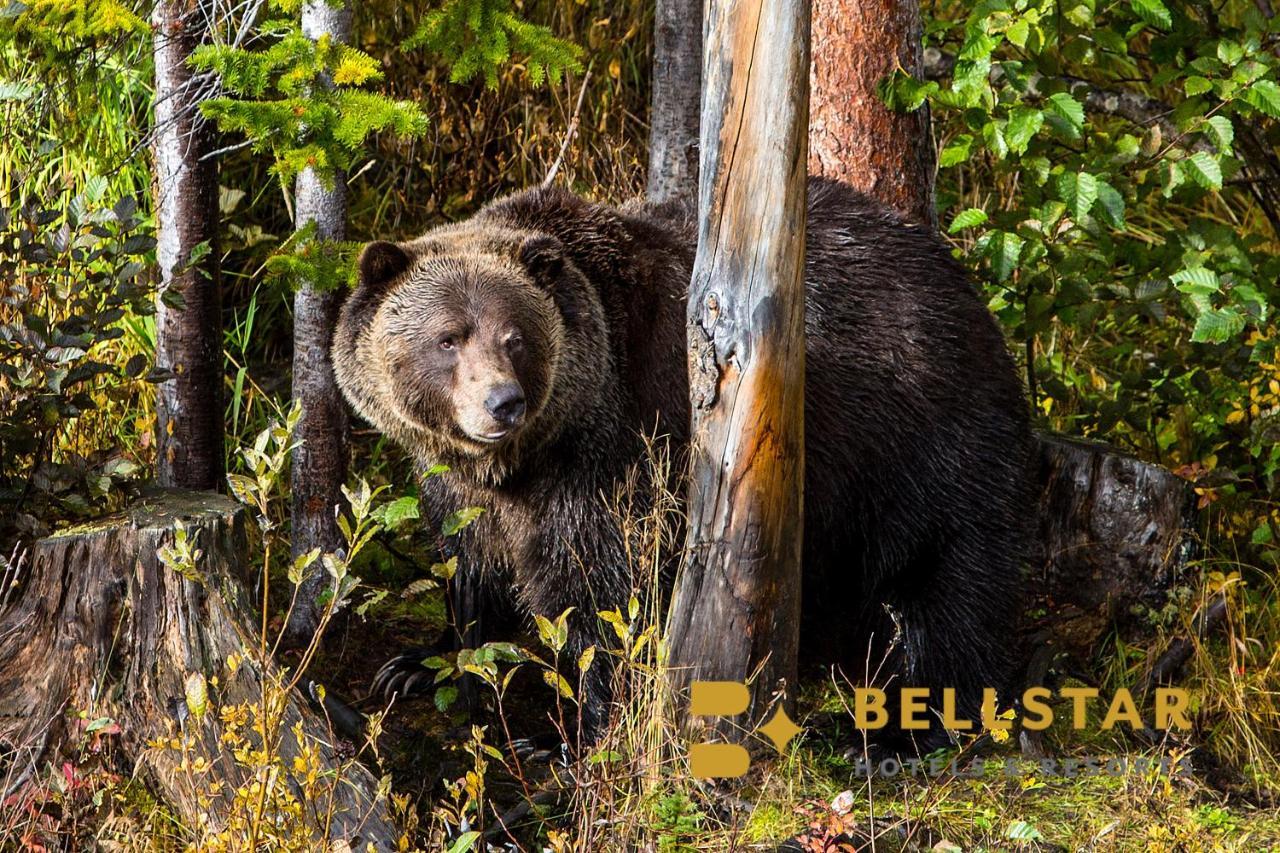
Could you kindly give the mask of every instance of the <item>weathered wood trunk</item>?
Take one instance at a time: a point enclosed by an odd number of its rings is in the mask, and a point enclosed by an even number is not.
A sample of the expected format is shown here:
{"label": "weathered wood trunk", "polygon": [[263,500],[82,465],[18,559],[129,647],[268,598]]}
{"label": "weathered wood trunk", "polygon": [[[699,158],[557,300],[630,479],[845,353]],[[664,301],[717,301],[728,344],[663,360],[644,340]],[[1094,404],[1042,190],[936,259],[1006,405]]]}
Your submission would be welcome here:
{"label": "weathered wood trunk", "polygon": [[[189,829],[209,819],[215,827],[225,814],[233,792],[248,780],[248,771],[222,751],[223,724],[212,710],[197,720],[184,699],[188,677],[199,673],[209,681],[210,708],[260,702],[264,675],[277,674],[272,664],[262,667],[255,619],[242,574],[248,564],[245,513],[237,503],[219,495],[172,491],[147,496],[124,514],[39,540],[31,548],[30,569],[19,597],[0,616],[0,778],[15,789],[57,756],[64,744],[77,742],[87,721],[105,717],[118,722],[121,763],[136,765]],[[321,769],[340,774],[332,786],[333,820],[326,827],[329,802],[307,802],[316,837],[374,842],[379,850],[390,848],[397,836],[375,779],[363,766],[337,754],[342,748],[324,721],[294,694],[287,697],[281,717],[281,751],[286,769],[299,749],[291,729],[300,722],[305,740],[320,747]],[[188,772],[181,767],[182,752],[149,746],[150,740],[182,731],[201,742],[195,753],[213,759],[213,775]],[[196,577],[186,577],[162,563],[158,553],[172,544],[180,521],[200,551]],[[207,807],[198,800],[215,777],[226,785]],[[243,659],[233,673],[226,663],[233,654]]]}
{"label": "weathered wood trunk", "polygon": [[[304,411],[294,434],[300,445],[293,455],[291,474],[292,502],[292,549],[295,557],[317,548],[334,552],[343,542],[336,521],[336,511],[341,502],[341,488],[346,480],[349,424],[346,405],[334,377],[329,351],[342,298],[340,290],[318,288],[315,282],[304,282],[295,295],[294,316],[293,399]],[[298,231],[315,222],[315,240],[338,241],[345,239],[347,214],[346,174],[323,176],[309,168],[300,173],[295,185],[295,224]],[[330,5],[329,0],[309,0],[302,10],[302,30],[312,40],[326,36],[338,43],[349,40],[352,10],[348,4]],[[315,602],[326,580],[319,565],[303,583],[288,626],[287,637],[291,645],[304,646],[315,632],[322,609]]]}
{"label": "weathered wood trunk", "polygon": [[693,198],[698,188],[698,151],[702,58],[702,0],[656,0],[655,11],[647,195],[651,201],[662,202],[682,197]]}
{"label": "weathered wood trunk", "polygon": [[1041,493],[1038,520],[1037,552],[1033,558],[1032,592],[1043,615],[1036,620],[1035,629],[1040,640],[1081,660],[1093,655],[1098,641],[1114,626],[1126,627],[1134,623],[1134,608],[1161,608],[1167,592],[1184,577],[1194,546],[1193,491],[1189,484],[1169,471],[1100,444],[1042,434],[1039,441],[1039,478]]}
{"label": "weathered wood trunk", "polygon": [[222,390],[223,385],[219,269],[216,241],[218,222],[217,161],[203,158],[212,150],[213,130],[201,117],[196,105],[197,81],[187,61],[215,16],[212,3],[163,0],[154,5],[155,119],[153,137],[155,214],[160,295],[156,317],[156,366],[173,374],[156,385],[157,480],[161,485],[213,490],[223,488],[224,460]]}
{"label": "weathered wood trunk", "polygon": [[809,172],[844,181],[915,221],[937,226],[934,193],[935,157],[927,106],[907,115],[888,109],[876,93],[877,85],[898,66],[919,78],[923,73],[920,8],[915,0],[814,0],[809,141]]}
{"label": "weathered wood trunk", "polygon": [[805,247],[808,5],[804,0],[714,0],[708,4],[704,49],[698,245],[688,305],[689,365],[693,419],[688,554],[675,591],[669,627],[675,676],[681,686],[694,679],[747,681],[753,674],[751,718],[756,721],[782,691],[794,699],[799,626],[802,523],[804,367],[803,272]]}

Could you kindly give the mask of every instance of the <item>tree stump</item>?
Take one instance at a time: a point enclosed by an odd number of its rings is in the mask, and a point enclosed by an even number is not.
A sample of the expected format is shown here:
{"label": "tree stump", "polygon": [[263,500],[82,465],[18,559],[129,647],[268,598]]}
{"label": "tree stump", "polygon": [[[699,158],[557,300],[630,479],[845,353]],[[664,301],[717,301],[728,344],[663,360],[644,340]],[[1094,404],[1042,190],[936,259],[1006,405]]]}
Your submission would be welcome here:
{"label": "tree stump", "polygon": [[[35,541],[23,590],[0,618],[0,777],[14,790],[82,734],[79,711],[89,720],[107,717],[121,726],[118,756],[137,767],[189,828],[217,823],[234,792],[252,772],[233,761],[220,742],[224,723],[212,712],[201,717],[188,711],[186,684],[193,673],[206,676],[211,706],[259,702],[264,678],[278,675],[271,663],[266,673],[259,664],[257,620],[247,593],[248,542],[244,509],[230,498],[208,493],[158,490],[119,515]],[[300,723],[304,743],[319,748],[321,769],[338,775],[328,792],[333,802],[303,802],[315,835],[392,850],[398,834],[388,812],[385,790],[367,769],[350,759],[351,745],[337,742],[325,720],[294,692],[285,697],[280,751],[287,769],[300,749],[293,728]],[[196,577],[186,577],[161,563],[157,553],[174,542],[179,521],[199,551]],[[147,745],[182,731],[197,738],[213,767],[202,776],[182,767],[179,751]],[[199,800],[213,777],[223,782],[221,800]],[[230,674],[226,661],[234,654],[243,661]],[[290,778],[296,792],[305,790]]]}
{"label": "tree stump", "polygon": [[1114,626],[1132,626],[1134,607],[1161,608],[1170,589],[1183,578],[1194,551],[1194,492],[1188,482],[1162,467],[1144,462],[1105,445],[1044,434],[1039,439],[1039,478],[1041,493],[1038,521],[1037,553],[1033,555],[1031,588],[1043,614],[1034,626],[1038,637],[1082,660],[1093,654],[1102,636]]}

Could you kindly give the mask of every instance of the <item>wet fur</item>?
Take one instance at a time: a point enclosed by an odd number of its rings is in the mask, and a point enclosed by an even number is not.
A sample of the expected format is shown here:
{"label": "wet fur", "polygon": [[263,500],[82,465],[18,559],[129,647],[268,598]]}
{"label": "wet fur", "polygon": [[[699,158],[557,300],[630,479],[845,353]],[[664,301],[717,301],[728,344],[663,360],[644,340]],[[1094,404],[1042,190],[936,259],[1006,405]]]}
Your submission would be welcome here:
{"label": "wet fur", "polygon": [[[878,681],[957,689],[961,713],[976,713],[982,688],[1009,685],[1031,511],[1028,481],[1029,429],[1021,386],[999,330],[958,264],[934,234],[900,219],[844,185],[815,179],[810,182],[806,266],[806,466],[804,663],[837,662],[855,680],[889,660]],[[689,440],[684,300],[697,239],[688,207],[637,203],[620,209],[588,202],[559,189],[536,189],[495,202],[466,223],[439,229],[406,246],[416,258],[436,255],[476,270],[506,269],[511,288],[536,288],[554,303],[556,318],[543,331],[557,352],[547,401],[519,438],[494,454],[472,455],[445,432],[408,427],[398,415],[384,382],[366,367],[386,344],[373,332],[372,317],[412,276],[355,292],[344,308],[333,348],[339,382],[357,409],[426,464],[445,462],[452,470],[424,483],[424,507],[433,526],[459,507],[478,505],[489,510],[457,543],[466,571],[513,582],[521,606],[549,618],[576,607],[571,653],[595,641],[594,612],[624,603],[633,585],[604,499],[642,454],[641,432],[657,430],[682,448]],[[527,240],[549,234],[563,247],[563,266],[544,281],[516,260]],[[607,693],[602,677],[593,686],[588,718],[597,717]],[[943,739],[935,729],[915,745],[929,748]],[[428,315],[429,297],[411,306]]]}

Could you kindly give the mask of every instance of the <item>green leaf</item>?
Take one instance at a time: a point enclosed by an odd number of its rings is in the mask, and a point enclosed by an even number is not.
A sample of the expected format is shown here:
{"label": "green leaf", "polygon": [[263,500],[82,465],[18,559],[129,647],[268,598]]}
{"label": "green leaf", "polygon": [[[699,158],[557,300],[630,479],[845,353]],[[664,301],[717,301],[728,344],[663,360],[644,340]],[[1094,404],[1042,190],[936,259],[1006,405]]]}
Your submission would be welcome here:
{"label": "green leaf", "polygon": [[1199,314],[1192,335],[1192,342],[1222,343],[1239,334],[1245,326],[1245,317],[1238,312],[1230,309],[1212,309]]}
{"label": "green leaf", "polygon": [[1194,75],[1187,78],[1184,82],[1184,89],[1187,96],[1192,97],[1208,92],[1212,89],[1212,83],[1207,79],[1203,77]]}
{"label": "green leaf", "polygon": [[1245,91],[1244,99],[1253,106],[1273,118],[1280,119],[1280,85],[1272,80],[1263,79],[1255,82]]}
{"label": "green leaf", "polygon": [[464,833],[459,836],[448,849],[446,853],[470,853],[475,843],[481,836],[481,832],[472,830]]}
{"label": "green leaf", "polygon": [[1220,61],[1229,67],[1232,67],[1239,63],[1244,57],[1244,50],[1241,45],[1233,41],[1223,39],[1218,42],[1217,49],[1217,56]]}
{"label": "green leaf", "polygon": [[939,153],[939,166],[945,168],[956,165],[969,159],[973,138],[970,134],[960,134]]}
{"label": "green leaf", "polygon": [[969,208],[959,213],[952,221],[948,229],[948,233],[953,234],[965,229],[975,227],[988,221],[988,216],[982,209],[976,208]]}
{"label": "green leaf", "polygon": [[984,126],[982,132],[984,141],[988,150],[998,159],[1003,160],[1009,152],[1009,147],[1004,137],[1001,123],[994,121],[989,121]]}
{"label": "green leaf", "polygon": [[1046,116],[1054,127],[1071,139],[1076,139],[1080,136],[1084,126],[1085,113],[1083,105],[1067,92],[1061,92],[1051,96],[1046,102]]}
{"label": "green leaf", "polygon": [[1220,288],[1219,277],[1215,271],[1202,267],[1180,269],[1169,278],[1180,291],[1193,294],[1206,295],[1218,292]]}
{"label": "green leaf", "polygon": [[1084,221],[1098,196],[1097,178],[1088,172],[1073,173],[1065,172],[1059,176],[1057,183],[1060,198],[1066,203],[1073,219],[1078,223]]}
{"label": "green leaf", "polygon": [[434,695],[434,704],[437,709],[442,712],[446,712],[453,704],[456,700],[458,695],[458,690],[455,686],[449,685],[438,687]]}
{"label": "green leaf", "polygon": [[1201,151],[1193,154],[1185,160],[1181,161],[1181,168],[1190,178],[1203,188],[1211,190],[1220,190],[1222,186],[1222,174],[1219,162],[1209,152]]}
{"label": "green leaf", "polygon": [[992,232],[984,247],[984,253],[990,260],[993,271],[999,281],[1006,281],[1017,268],[1024,243],[1023,239],[1010,232]]}
{"label": "green leaf", "polygon": [[1043,836],[1038,829],[1024,821],[1015,821],[1008,826],[1005,834],[1007,839],[1022,841],[1038,841],[1043,840]]}
{"label": "green leaf", "polygon": [[1042,111],[1029,107],[1015,107],[1010,113],[1005,133],[1005,139],[1011,151],[1017,154],[1025,153],[1030,142],[1040,130],[1044,122],[1044,115]]}
{"label": "green leaf", "polygon": [[1222,115],[1216,115],[1207,119],[1206,133],[1213,141],[1220,153],[1227,154],[1231,153],[1231,146],[1234,139],[1234,129],[1231,119]]}
{"label": "green leaf", "polygon": [[415,496],[405,496],[380,507],[377,513],[377,517],[388,530],[394,531],[407,521],[420,518],[419,501]]}
{"label": "green leaf", "polygon": [[1124,229],[1125,202],[1121,193],[1105,181],[1099,180],[1097,184],[1098,201],[1100,205],[1100,217],[1109,225],[1118,229]]}
{"label": "green leaf", "polygon": [[468,507],[459,510],[449,515],[442,524],[441,531],[444,536],[453,536],[474,522],[485,510],[480,507]]}
{"label": "green leaf", "polygon": [[1167,7],[1159,0],[1130,0],[1130,6],[1133,11],[1141,20],[1150,25],[1169,30],[1172,26],[1171,15]]}

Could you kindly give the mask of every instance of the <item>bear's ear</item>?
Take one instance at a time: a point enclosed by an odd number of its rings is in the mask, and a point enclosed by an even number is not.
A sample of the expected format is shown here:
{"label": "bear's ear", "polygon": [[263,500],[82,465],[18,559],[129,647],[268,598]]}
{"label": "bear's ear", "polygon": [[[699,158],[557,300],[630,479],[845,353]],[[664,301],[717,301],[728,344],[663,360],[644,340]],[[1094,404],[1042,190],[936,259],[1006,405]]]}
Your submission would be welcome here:
{"label": "bear's ear", "polygon": [[535,235],[524,240],[517,253],[518,260],[527,269],[534,280],[540,283],[548,283],[557,276],[563,268],[564,258],[564,245],[556,238],[549,235]]}
{"label": "bear's ear", "polygon": [[394,243],[383,241],[375,241],[366,245],[360,255],[358,263],[360,285],[376,289],[381,288],[408,269],[411,263],[411,257],[402,247]]}

